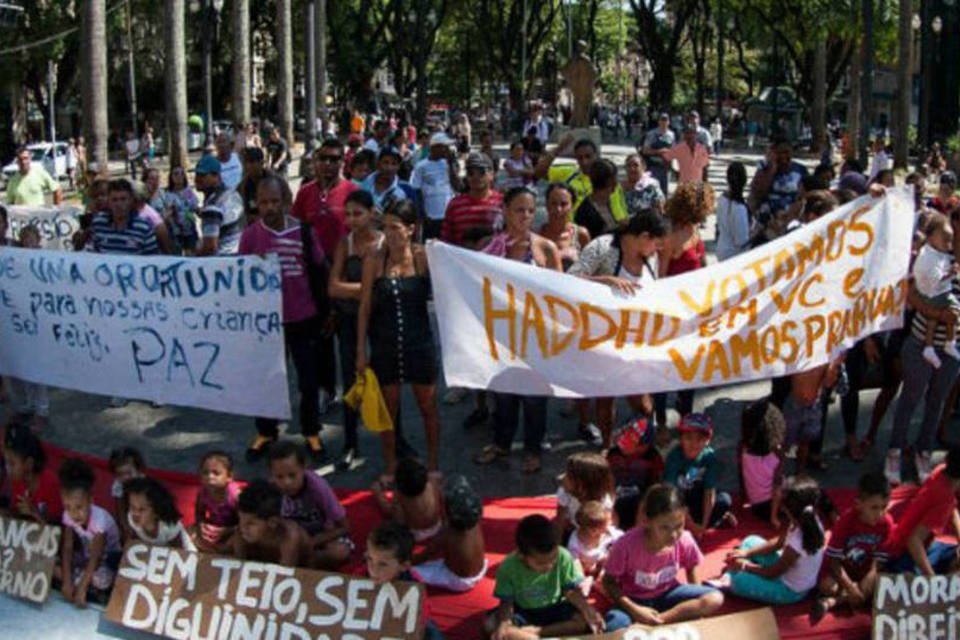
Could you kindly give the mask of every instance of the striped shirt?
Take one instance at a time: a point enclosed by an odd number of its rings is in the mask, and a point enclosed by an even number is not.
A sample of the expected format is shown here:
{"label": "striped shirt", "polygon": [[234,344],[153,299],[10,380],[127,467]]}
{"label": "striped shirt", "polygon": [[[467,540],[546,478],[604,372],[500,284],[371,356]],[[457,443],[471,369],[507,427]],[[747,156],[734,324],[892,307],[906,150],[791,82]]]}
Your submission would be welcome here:
{"label": "striped shirt", "polygon": [[119,228],[115,225],[111,213],[102,212],[95,215],[91,223],[92,235],[90,248],[93,252],[109,254],[144,255],[158,254],[158,247],[154,227],[148,220],[136,213],[131,212],[128,216],[126,227]]}
{"label": "striped shirt", "polygon": [[200,214],[202,225],[202,238],[218,238],[217,255],[233,255],[237,253],[239,241],[243,228],[245,217],[243,199],[235,190],[221,189],[206,196]]}
{"label": "striped shirt", "polygon": [[483,228],[488,235],[492,235],[502,213],[502,194],[492,189],[486,198],[480,199],[475,198],[466,193],[454,197],[447,206],[442,226],[441,239],[445,242],[459,246],[463,246],[466,240],[465,236],[468,231],[475,228]]}
{"label": "striped shirt", "polygon": [[[912,336],[924,344],[927,328],[928,319],[921,313],[914,313],[910,327]],[[934,346],[942,348],[946,339],[946,326],[942,323],[938,323],[934,337]],[[951,292],[954,297],[960,299],[960,282],[955,278],[952,282],[952,287]],[[955,336],[960,337],[960,323],[959,322]]]}

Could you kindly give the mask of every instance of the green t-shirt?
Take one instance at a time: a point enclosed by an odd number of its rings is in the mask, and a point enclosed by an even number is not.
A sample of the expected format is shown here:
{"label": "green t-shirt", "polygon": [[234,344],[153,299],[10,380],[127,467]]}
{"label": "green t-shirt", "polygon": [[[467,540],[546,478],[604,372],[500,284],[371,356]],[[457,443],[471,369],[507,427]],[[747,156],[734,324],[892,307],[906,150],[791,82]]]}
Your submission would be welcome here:
{"label": "green t-shirt", "polygon": [[719,471],[719,461],[712,447],[708,445],[694,460],[687,459],[683,452],[682,448],[678,443],[668,454],[665,464],[664,481],[674,485],[686,495],[689,492],[701,489],[713,489],[717,487],[717,479]]}
{"label": "green t-shirt", "polygon": [[45,202],[45,192],[52,193],[60,189],[59,183],[53,179],[43,167],[38,165],[33,165],[25,176],[18,171],[10,179],[7,188],[7,195],[8,205],[44,206]]}
{"label": "green t-shirt", "polygon": [[527,610],[544,608],[560,603],[567,592],[578,587],[584,576],[567,549],[559,547],[557,561],[552,570],[546,573],[537,573],[529,569],[516,552],[512,553],[505,558],[497,571],[494,596],[502,601],[511,603],[516,607]]}

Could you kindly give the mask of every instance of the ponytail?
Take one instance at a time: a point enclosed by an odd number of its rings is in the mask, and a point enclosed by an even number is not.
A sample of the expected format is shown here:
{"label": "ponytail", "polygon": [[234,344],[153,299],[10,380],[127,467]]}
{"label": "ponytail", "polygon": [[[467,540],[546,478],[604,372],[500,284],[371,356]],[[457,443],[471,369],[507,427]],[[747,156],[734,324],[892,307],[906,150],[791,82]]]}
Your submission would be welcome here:
{"label": "ponytail", "polygon": [[825,540],[825,535],[817,519],[816,510],[811,504],[803,509],[797,521],[802,533],[802,545],[804,550],[811,555],[816,553],[823,547]]}
{"label": "ponytail", "polygon": [[803,550],[809,554],[814,554],[824,547],[825,535],[817,516],[817,508],[821,503],[823,493],[815,480],[807,476],[797,476],[785,483],[783,505],[801,531]]}

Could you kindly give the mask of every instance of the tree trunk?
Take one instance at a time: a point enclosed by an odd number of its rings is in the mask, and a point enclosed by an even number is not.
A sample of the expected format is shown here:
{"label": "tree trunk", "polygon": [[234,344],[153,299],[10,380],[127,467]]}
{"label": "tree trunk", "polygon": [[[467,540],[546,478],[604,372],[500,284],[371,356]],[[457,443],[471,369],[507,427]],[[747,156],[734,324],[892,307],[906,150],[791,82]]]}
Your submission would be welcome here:
{"label": "tree trunk", "polygon": [[187,98],[185,32],[185,0],[165,0],[164,33],[165,55],[165,109],[166,113],[168,149],[171,167],[188,165],[187,127]]}
{"label": "tree trunk", "polygon": [[328,118],[327,101],[327,23],[328,17],[326,0],[317,0],[316,13],[316,85],[318,106],[320,113],[324,114],[324,124]]}
{"label": "tree trunk", "polygon": [[666,63],[653,69],[653,74],[650,81],[649,91],[650,95],[650,104],[654,107],[652,112],[669,111],[672,105],[672,101],[675,78],[673,67],[671,63]]}
{"label": "tree trunk", "polygon": [[870,132],[873,122],[873,80],[874,58],[874,0],[862,0],[863,38],[862,72],[861,89],[861,116],[859,142],[860,147],[858,156],[863,166],[867,166],[869,155],[869,144]]}
{"label": "tree trunk", "polygon": [[848,141],[844,156],[847,159],[856,159],[859,155],[858,151],[861,125],[861,74],[863,49],[859,41],[852,58],[849,73],[850,73],[848,103],[847,108],[847,122],[848,126],[847,137]]}
{"label": "tree trunk", "polygon": [[899,169],[908,167],[909,153],[909,132],[911,97],[912,93],[913,43],[912,23],[913,9],[913,0],[899,0],[899,16],[897,78],[897,91],[895,105],[893,129],[894,149],[894,166]]}
{"label": "tree trunk", "polygon": [[813,100],[811,116],[812,134],[812,152],[817,153],[821,152],[826,143],[826,105],[827,83],[826,75],[827,61],[827,48],[824,33],[821,37],[817,38],[814,54],[814,75]]}
{"label": "tree trunk", "polygon": [[83,128],[88,154],[88,160],[96,162],[105,170],[108,159],[107,76],[106,24],[105,0],[86,0],[83,5],[83,12],[81,21],[83,66],[82,73],[85,80],[81,83],[82,91],[82,108]]}
{"label": "tree trunk", "polygon": [[232,0],[233,10],[231,15],[232,23],[233,48],[232,83],[232,111],[234,119],[237,123],[245,124],[251,120],[250,48],[249,0]]}
{"label": "tree trunk", "polygon": [[277,89],[279,124],[282,137],[292,146],[294,139],[294,116],[292,34],[291,0],[276,0],[277,10],[277,33],[276,42],[278,49],[278,68]]}

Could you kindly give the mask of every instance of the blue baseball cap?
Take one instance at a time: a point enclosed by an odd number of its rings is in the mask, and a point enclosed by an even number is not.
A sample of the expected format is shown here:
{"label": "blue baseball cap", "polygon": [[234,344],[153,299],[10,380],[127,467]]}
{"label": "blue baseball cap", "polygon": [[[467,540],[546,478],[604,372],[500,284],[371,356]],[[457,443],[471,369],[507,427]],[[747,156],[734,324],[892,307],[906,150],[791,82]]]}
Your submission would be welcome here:
{"label": "blue baseball cap", "polygon": [[220,174],[222,169],[220,161],[213,155],[209,154],[201,157],[195,167],[194,174],[199,175]]}
{"label": "blue baseball cap", "polygon": [[705,414],[701,413],[691,413],[682,418],[677,428],[679,433],[699,433],[704,435],[709,438],[713,436],[713,424],[711,418]]}

